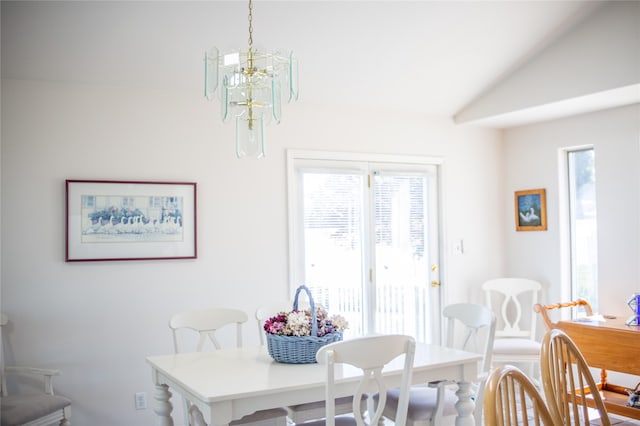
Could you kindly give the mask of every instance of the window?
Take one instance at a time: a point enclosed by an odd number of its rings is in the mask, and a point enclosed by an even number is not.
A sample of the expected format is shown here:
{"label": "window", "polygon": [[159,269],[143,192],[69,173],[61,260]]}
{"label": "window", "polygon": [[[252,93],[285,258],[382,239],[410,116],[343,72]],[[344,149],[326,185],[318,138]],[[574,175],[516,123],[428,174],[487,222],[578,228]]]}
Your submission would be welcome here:
{"label": "window", "polygon": [[571,294],[572,300],[583,298],[588,300],[596,313],[598,309],[598,290],[597,235],[595,154],[593,147],[568,150],[566,151],[568,180],[569,227],[570,233]]}

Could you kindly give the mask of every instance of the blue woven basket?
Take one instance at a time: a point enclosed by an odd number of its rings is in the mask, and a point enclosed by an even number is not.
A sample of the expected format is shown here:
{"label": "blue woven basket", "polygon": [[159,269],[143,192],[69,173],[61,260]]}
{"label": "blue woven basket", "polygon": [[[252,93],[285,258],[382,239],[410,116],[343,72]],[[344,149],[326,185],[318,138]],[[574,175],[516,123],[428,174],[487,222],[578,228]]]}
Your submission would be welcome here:
{"label": "blue woven basket", "polygon": [[343,331],[338,331],[327,334],[321,337],[317,337],[317,318],[315,304],[309,289],[302,284],[297,290],[295,295],[293,309],[297,311],[299,294],[303,289],[307,294],[309,299],[312,316],[312,328],[310,336],[288,336],[266,333],[267,346],[269,353],[275,361],[283,363],[296,364],[303,364],[316,363],[316,352],[323,346],[343,339]]}

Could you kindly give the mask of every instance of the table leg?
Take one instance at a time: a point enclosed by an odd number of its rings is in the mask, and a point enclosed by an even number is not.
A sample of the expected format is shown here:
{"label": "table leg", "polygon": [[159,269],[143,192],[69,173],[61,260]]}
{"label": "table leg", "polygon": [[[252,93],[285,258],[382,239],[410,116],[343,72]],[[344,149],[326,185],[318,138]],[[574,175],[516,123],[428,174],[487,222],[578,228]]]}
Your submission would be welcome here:
{"label": "table leg", "polygon": [[170,401],[171,395],[172,395],[168,388],[168,385],[164,384],[157,384],[155,387],[155,391],[154,398],[156,402],[154,411],[157,415],[156,422],[156,426],[172,426],[174,425],[171,413],[173,407]]}
{"label": "table leg", "polygon": [[471,390],[471,382],[458,382],[458,389],[456,393],[458,400],[455,405],[457,412],[457,416],[455,420],[455,426],[474,426],[475,422],[473,414],[475,407],[474,401],[471,398],[473,394]]}

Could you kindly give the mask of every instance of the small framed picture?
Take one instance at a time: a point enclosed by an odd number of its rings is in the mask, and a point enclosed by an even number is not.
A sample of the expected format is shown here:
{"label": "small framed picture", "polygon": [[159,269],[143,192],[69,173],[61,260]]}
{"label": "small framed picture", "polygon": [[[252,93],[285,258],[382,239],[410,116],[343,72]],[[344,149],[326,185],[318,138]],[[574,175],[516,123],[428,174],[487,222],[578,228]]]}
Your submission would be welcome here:
{"label": "small framed picture", "polygon": [[531,190],[515,191],[515,222],[517,231],[540,231],[547,230],[546,207],[546,193],[545,189],[535,189]]}
{"label": "small framed picture", "polygon": [[83,180],[66,180],[66,262],[174,259],[197,259],[196,210],[196,183],[167,182],[115,181]]}

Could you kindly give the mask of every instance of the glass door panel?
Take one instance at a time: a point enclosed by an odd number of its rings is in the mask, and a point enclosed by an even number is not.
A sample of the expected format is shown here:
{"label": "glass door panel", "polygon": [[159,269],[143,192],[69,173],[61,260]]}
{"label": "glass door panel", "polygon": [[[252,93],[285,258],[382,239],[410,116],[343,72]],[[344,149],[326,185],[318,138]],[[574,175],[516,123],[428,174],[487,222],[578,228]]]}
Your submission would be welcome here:
{"label": "glass door panel", "polygon": [[[410,334],[420,341],[427,342],[439,342],[439,271],[437,250],[432,254],[434,247],[429,238],[432,234],[437,236],[437,218],[434,218],[435,229],[430,232],[430,214],[437,214],[437,206],[430,205],[430,201],[437,202],[437,197],[433,197],[431,192],[438,187],[432,183],[436,175],[422,172],[386,171],[373,172],[374,251],[375,303],[375,331],[383,333],[397,333]],[[431,281],[437,282],[432,288]]]}
{"label": "glass door panel", "polygon": [[330,313],[343,315],[350,323],[349,334],[353,336],[361,335],[365,333],[363,285],[364,280],[363,269],[364,260],[363,239],[364,228],[363,197],[365,174],[332,171],[320,172],[311,171],[303,173],[302,177],[304,212],[304,257],[305,283],[310,289],[316,303],[322,304]]}

